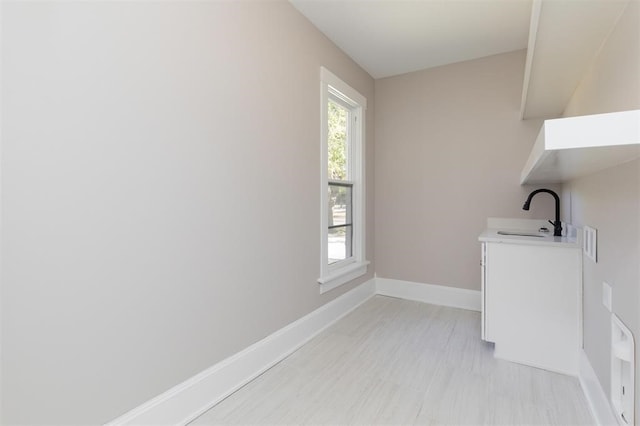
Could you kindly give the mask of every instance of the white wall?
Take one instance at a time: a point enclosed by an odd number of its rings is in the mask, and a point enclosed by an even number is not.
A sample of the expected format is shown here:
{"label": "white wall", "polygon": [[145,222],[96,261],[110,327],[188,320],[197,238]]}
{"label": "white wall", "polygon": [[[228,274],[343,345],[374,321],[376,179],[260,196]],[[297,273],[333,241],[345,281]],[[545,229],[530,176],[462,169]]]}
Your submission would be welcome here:
{"label": "white wall", "polygon": [[[565,219],[579,226],[588,225],[598,230],[598,261],[596,265],[585,257],[583,278],[584,284],[584,349],[607,395],[610,387],[610,314],[602,304],[602,282],[607,281],[613,288],[613,310],[631,330],[636,339],[636,422],[640,413],[640,365],[637,361],[640,353],[640,218],[640,160],[635,160],[593,175],[571,181],[563,186],[563,199],[571,200],[563,214]],[[565,116],[573,116],[636,109],[640,108],[640,2],[631,1],[574,94],[565,111]]]}
{"label": "white wall", "polygon": [[287,2],[7,2],[2,7],[2,284],[1,293],[2,347],[2,424],[97,424],[112,419],[304,315],[372,276],[374,263],[363,278],[320,297],[318,288],[320,235],[319,69],[326,66],[369,99],[367,136],[368,184],[368,258],[373,261],[373,79],[321,34]]}
{"label": "white wall", "polygon": [[554,219],[553,197],[537,196],[529,212],[523,211],[522,206],[528,194],[535,187],[519,186],[520,173],[541,125],[539,120],[521,121],[519,114],[526,51],[518,51],[376,80],[376,274],[381,277],[480,290],[479,249],[477,238],[486,226],[486,217],[510,217]]}

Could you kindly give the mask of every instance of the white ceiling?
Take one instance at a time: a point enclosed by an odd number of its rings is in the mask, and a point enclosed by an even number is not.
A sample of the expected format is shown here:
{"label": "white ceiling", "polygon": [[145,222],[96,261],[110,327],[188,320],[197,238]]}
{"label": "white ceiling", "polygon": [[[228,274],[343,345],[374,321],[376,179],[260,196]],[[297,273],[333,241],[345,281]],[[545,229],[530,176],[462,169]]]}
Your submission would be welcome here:
{"label": "white ceiling", "polygon": [[381,78],[472,59],[526,48],[527,44],[532,4],[531,0],[313,0],[289,0],[292,4],[329,38],[353,59],[374,78]]}
{"label": "white ceiling", "polygon": [[521,110],[522,118],[551,118],[560,116],[583,76],[631,0],[288,0],[309,20],[370,74],[375,79],[527,48]]}
{"label": "white ceiling", "polygon": [[588,67],[614,27],[628,4],[629,0],[569,1],[550,1],[535,2],[528,50],[521,112],[523,118],[551,118],[560,116],[563,112]]}

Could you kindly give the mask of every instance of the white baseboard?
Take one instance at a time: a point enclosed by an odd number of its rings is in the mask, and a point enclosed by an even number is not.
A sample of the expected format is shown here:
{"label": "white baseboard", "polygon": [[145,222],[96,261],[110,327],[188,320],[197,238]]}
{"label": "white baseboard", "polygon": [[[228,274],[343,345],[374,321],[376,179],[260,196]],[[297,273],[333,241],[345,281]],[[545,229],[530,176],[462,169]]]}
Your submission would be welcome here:
{"label": "white baseboard", "polygon": [[289,355],[316,335],[376,294],[478,311],[480,310],[480,292],[470,290],[381,278],[375,278],[364,283],[300,319],[279,330],[240,352],[222,361],[107,424],[107,426],[136,425],[185,425]]}
{"label": "white baseboard", "polygon": [[584,350],[581,349],[579,369],[579,380],[584,393],[592,413],[597,424],[603,426],[613,426],[618,424],[606,394],[602,388],[598,379],[592,367]]}
{"label": "white baseboard", "polygon": [[480,291],[428,284],[376,277],[376,290],[377,294],[387,296],[423,302],[432,304],[460,308],[468,310],[481,311],[481,295]]}
{"label": "white baseboard", "polygon": [[[279,330],[262,340],[213,366],[107,424],[107,426],[134,425],[185,425],[283,359],[322,331],[376,294],[475,311],[481,310],[481,295],[478,291],[375,277],[300,319]],[[597,424],[604,426],[618,425],[606,395],[583,349],[580,356],[579,381]]]}
{"label": "white baseboard", "polygon": [[226,359],[107,424],[108,426],[125,425],[185,425],[283,359],[326,328],[375,295],[377,290],[373,278],[300,319],[279,330],[240,352]]}

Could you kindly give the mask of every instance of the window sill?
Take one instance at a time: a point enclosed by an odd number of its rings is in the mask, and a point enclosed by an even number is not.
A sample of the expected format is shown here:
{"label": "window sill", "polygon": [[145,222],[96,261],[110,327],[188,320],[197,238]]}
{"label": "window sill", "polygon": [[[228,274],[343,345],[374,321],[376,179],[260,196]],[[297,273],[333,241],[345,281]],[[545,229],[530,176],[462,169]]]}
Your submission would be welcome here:
{"label": "window sill", "polygon": [[320,295],[365,274],[367,270],[367,265],[371,262],[367,261],[362,261],[349,264],[337,270],[333,271],[329,274],[320,278],[317,280],[320,284]]}

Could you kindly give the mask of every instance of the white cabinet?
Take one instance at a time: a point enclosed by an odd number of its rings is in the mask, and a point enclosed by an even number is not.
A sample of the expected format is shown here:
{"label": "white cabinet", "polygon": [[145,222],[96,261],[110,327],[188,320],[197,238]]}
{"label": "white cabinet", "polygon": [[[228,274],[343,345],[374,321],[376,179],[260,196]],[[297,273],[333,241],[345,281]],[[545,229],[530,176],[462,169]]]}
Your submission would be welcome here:
{"label": "white cabinet", "polygon": [[579,350],[581,343],[581,250],[574,244],[528,244],[521,241],[483,241],[482,246],[482,339],[495,343],[495,357],[566,374],[577,375],[578,371]]}

